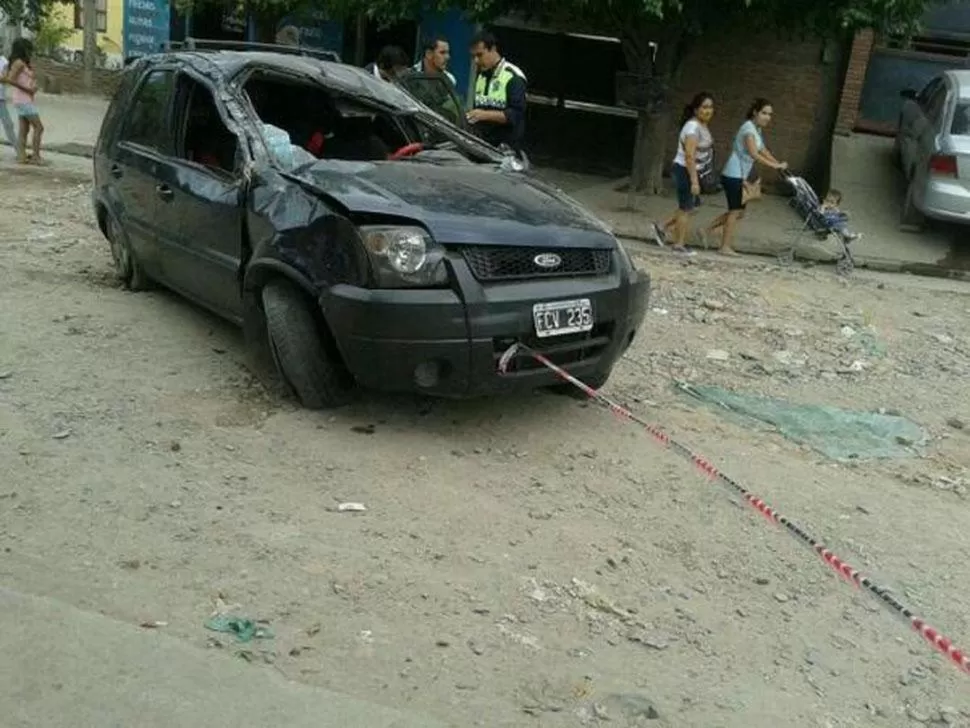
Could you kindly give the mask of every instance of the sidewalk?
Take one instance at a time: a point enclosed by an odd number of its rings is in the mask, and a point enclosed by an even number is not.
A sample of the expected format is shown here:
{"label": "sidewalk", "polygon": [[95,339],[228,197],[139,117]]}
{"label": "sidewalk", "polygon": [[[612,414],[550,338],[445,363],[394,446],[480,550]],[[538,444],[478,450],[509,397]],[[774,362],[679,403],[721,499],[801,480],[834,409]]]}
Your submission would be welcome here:
{"label": "sidewalk", "polygon": [[[852,253],[858,265],[889,272],[905,272],[970,279],[970,262],[962,259],[953,230],[931,226],[920,234],[900,232],[897,227],[901,191],[897,189],[898,175],[891,162],[892,139],[862,136],[834,139],[833,185],[843,193],[844,207],[850,211],[853,229],[863,233],[863,237],[852,245]],[[663,196],[636,196],[636,212],[629,211],[626,190],[618,189],[619,181],[543,169],[539,176],[558,185],[613,227],[618,236],[653,243],[652,220],[667,220],[676,208],[675,194],[669,188]],[[737,233],[736,248],[743,253],[773,256],[790,247],[796,236],[800,221],[784,196],[767,195],[750,205]],[[809,235],[803,235],[795,252],[798,259],[829,262],[837,259],[839,247],[836,241],[821,242]],[[696,225],[705,225],[727,208],[721,194],[702,197],[703,203],[694,220]]]}
{"label": "sidewalk", "polygon": [[[93,147],[98,135],[103,117],[107,109],[108,100],[100,97],[75,95],[55,95],[38,93],[37,103],[45,129],[43,143],[43,150],[88,157],[92,156]],[[2,143],[7,146],[5,138]]]}
{"label": "sidewalk", "polygon": [[0,686],[0,715],[5,715],[4,725],[54,728],[86,726],[137,726],[141,728],[169,728],[173,726],[204,726],[208,728],[265,728],[272,725],[290,728],[433,728],[444,724],[425,717],[410,716],[385,707],[288,680],[269,667],[258,667],[216,651],[198,648],[154,630],[143,629],[49,599],[26,595],[0,587]]}

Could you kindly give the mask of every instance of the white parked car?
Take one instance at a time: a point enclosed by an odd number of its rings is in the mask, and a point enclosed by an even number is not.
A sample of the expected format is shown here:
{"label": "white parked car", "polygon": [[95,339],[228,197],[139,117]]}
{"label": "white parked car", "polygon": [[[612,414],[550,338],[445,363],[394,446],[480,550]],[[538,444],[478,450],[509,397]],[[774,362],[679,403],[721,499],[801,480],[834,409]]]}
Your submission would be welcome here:
{"label": "white parked car", "polygon": [[910,88],[900,92],[904,99],[896,139],[896,154],[907,183],[907,191],[901,211],[901,226],[918,230],[927,218],[949,222],[970,223],[970,70],[948,70],[933,79],[918,94]]}

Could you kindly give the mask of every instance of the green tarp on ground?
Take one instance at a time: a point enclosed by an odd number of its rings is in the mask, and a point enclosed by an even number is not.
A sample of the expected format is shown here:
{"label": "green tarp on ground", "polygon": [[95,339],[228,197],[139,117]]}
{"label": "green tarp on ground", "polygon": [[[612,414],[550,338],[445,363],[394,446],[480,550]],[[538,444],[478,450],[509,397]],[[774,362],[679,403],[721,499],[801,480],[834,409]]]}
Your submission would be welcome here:
{"label": "green tarp on ground", "polygon": [[742,394],[714,386],[678,383],[677,387],[682,392],[741,418],[755,421],[772,426],[786,438],[810,447],[829,458],[839,461],[885,458],[903,458],[918,454],[916,449],[926,444],[927,436],[920,426],[900,416],[842,409],[830,406],[802,405],[756,395]]}

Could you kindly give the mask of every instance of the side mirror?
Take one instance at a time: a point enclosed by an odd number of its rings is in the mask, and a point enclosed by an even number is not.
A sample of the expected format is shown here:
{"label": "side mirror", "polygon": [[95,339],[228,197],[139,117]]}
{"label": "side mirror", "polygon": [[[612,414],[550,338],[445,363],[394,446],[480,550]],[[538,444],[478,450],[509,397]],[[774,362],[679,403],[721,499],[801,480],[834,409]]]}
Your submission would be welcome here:
{"label": "side mirror", "polygon": [[900,91],[900,98],[911,100],[915,100],[917,96],[917,92],[913,89],[907,88]]}

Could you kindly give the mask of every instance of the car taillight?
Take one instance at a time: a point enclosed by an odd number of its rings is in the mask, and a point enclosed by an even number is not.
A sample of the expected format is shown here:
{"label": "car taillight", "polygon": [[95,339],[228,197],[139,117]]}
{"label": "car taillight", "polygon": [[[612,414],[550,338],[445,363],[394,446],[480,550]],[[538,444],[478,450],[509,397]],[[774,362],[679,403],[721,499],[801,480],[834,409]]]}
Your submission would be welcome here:
{"label": "car taillight", "polygon": [[929,166],[929,170],[931,174],[939,176],[946,176],[957,177],[957,164],[956,157],[951,155],[933,155],[930,159]]}

